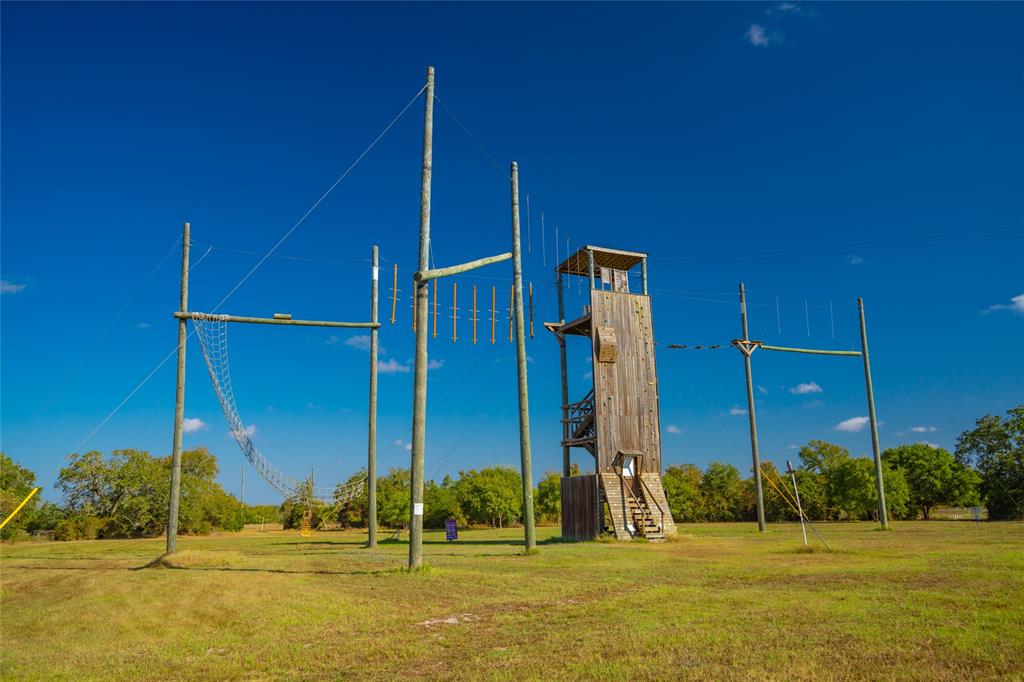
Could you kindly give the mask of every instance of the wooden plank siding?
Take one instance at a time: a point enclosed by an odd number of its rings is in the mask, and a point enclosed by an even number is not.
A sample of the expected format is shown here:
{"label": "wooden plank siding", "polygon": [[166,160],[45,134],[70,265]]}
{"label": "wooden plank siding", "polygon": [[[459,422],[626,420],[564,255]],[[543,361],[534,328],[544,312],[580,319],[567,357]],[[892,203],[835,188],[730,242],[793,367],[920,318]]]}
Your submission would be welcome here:
{"label": "wooden plank siding", "polygon": [[[609,291],[591,290],[592,320],[592,351],[597,433],[597,471],[601,473],[612,472],[612,462],[619,451],[637,451],[643,454],[643,471],[661,472],[661,448],[659,428],[659,406],[650,300],[647,296]],[[617,346],[614,362],[599,362],[597,335],[599,328],[612,328]]]}
{"label": "wooden plank siding", "polygon": [[579,540],[593,540],[600,533],[598,517],[598,484],[596,475],[579,475],[561,478],[561,521],[563,538]]}

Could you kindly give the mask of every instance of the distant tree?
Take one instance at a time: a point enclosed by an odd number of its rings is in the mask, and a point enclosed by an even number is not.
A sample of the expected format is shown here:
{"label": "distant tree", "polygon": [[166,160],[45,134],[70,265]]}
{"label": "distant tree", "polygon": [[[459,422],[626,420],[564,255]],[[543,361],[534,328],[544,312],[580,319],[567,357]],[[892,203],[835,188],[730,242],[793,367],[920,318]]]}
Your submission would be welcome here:
{"label": "distant tree", "polygon": [[455,486],[460,506],[470,523],[488,523],[495,527],[500,528],[520,518],[522,513],[522,486],[520,474],[512,467],[496,466],[476,471],[460,472],[459,480]]}
{"label": "distant tree", "polygon": [[870,518],[873,509],[877,509],[877,495],[875,485],[874,461],[866,458],[848,458],[832,466],[828,478],[828,486],[831,506],[840,513],[842,519],[857,520]]}
{"label": "distant tree", "polygon": [[440,485],[432,481],[426,481],[424,488],[424,526],[430,528],[444,528],[447,520],[452,517],[458,526],[465,526],[467,522],[460,505],[455,487],[456,483],[447,474]]}
{"label": "distant tree", "polygon": [[243,524],[280,523],[280,506],[267,504],[261,505],[250,505],[246,504],[243,509]]}
{"label": "distant tree", "polygon": [[335,511],[333,521],[337,522],[342,528],[366,527],[368,522],[368,489],[366,483],[362,487],[360,493],[350,498],[352,486],[367,477],[366,469],[361,469],[343,482],[337,485],[333,494]]}
{"label": "distant tree", "polygon": [[396,528],[403,528],[408,525],[410,510],[410,491],[411,479],[409,469],[391,468],[387,476],[378,479],[377,493],[378,501],[378,521],[381,526]]}
{"label": "distant tree", "polygon": [[703,504],[703,516],[710,521],[729,521],[741,519],[746,507],[743,483],[738,470],[734,466],[720,462],[710,463],[702,476],[701,485]]}
{"label": "distant tree", "polygon": [[[0,452],[0,521],[4,520],[25,498],[35,486],[36,477],[32,471],[15,463],[11,458]],[[39,502],[39,497],[37,493],[22,510],[0,533],[0,538],[7,540],[12,539],[23,533],[31,518]]]}
{"label": "distant tree", "polygon": [[669,507],[674,520],[678,522],[691,522],[702,521],[706,519],[706,510],[703,503],[702,480],[702,473],[696,465],[692,464],[670,465],[663,474],[663,483]]}
{"label": "distant tree", "polygon": [[909,486],[910,504],[927,520],[933,507],[939,504],[959,505],[977,503],[976,475],[962,464],[956,461],[951,453],[941,448],[921,443],[904,445],[888,449],[882,453],[883,461],[901,472]]}
{"label": "distant tree", "polygon": [[561,472],[548,471],[545,476],[539,483],[534,496],[538,520],[547,521],[557,521],[560,517]]}
{"label": "distant tree", "polygon": [[974,467],[980,475],[980,490],[992,519],[1024,519],[1024,405],[1018,405],[1008,411],[1006,417],[988,415],[977,420],[975,428],[964,432],[957,438],[956,456],[962,465]]}
{"label": "distant tree", "polygon": [[850,453],[845,447],[819,440],[812,440],[798,451],[804,469],[827,476],[835,468],[850,458]]}
{"label": "distant tree", "polygon": [[[165,529],[169,499],[170,457],[155,458],[145,451],[126,449],[114,451],[109,459],[96,451],[70,456],[68,465],[61,469],[56,486],[64,493],[69,518],[80,528],[90,529],[96,524],[80,521],[85,517],[97,518],[99,537],[150,537],[160,535]],[[179,533],[207,533],[214,528],[232,530],[240,527],[239,505],[237,499],[225,492],[215,479],[218,473],[216,458],[203,447],[183,452],[179,520]]]}

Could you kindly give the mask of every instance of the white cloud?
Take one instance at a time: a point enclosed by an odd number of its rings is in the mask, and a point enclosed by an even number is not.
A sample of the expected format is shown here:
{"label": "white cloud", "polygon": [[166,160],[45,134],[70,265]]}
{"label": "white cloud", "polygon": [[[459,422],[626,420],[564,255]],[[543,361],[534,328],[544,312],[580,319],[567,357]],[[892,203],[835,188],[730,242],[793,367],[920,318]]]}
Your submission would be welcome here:
{"label": "white cloud", "polygon": [[869,418],[866,416],[858,416],[840,422],[835,428],[837,431],[848,432],[858,432],[864,429],[869,424]]}
{"label": "white cloud", "polygon": [[729,411],[729,414],[735,416],[743,415],[747,414],[747,410],[741,408],[737,406],[732,406]]}
{"label": "white cloud", "polygon": [[369,351],[371,343],[371,337],[368,335],[354,335],[356,336],[351,336],[344,341],[344,345],[361,350]]}
{"label": "white cloud", "polygon": [[921,444],[929,446],[933,448],[937,448],[941,447],[937,444],[933,442],[923,440],[918,442],[918,444]]}
{"label": "white cloud", "polygon": [[910,430],[916,433],[933,433],[939,430],[938,428],[933,426],[913,426]]}
{"label": "white cloud", "polygon": [[403,444],[403,440],[401,439],[399,439],[394,441],[394,445],[399,446]]}
{"label": "white cloud", "polygon": [[[367,334],[344,337],[333,335],[329,336],[326,342],[329,345],[344,345],[362,351],[369,352],[371,343],[371,337]],[[378,344],[378,351],[379,355],[386,355],[387,351],[384,347]]]}
{"label": "white cloud", "polygon": [[815,10],[790,2],[783,2],[775,7],[764,10],[764,14],[768,16],[782,17],[787,15],[804,17],[810,19],[816,18],[817,14]]}
{"label": "white cloud", "polygon": [[846,259],[847,263],[851,265],[858,265],[863,264],[864,260],[862,256],[851,254],[847,254]]}
{"label": "white cloud", "polygon": [[590,372],[586,372],[583,376],[583,380],[588,381],[593,379],[593,371],[588,371]]}
{"label": "white cloud", "polygon": [[682,430],[677,426],[673,424],[671,424],[666,427],[666,431],[671,434],[681,434]]}
{"label": "white cloud", "polygon": [[1020,294],[1015,296],[1011,297],[1011,303],[1007,304],[995,304],[990,306],[985,312],[990,312],[1004,310],[1008,310],[1017,313],[1024,314],[1024,294]]}
{"label": "white cloud", "polygon": [[151,324],[147,322],[140,322],[136,324],[139,329],[147,329],[151,328]]}
{"label": "white cloud", "polygon": [[767,388],[763,386],[759,385],[758,384],[757,389],[760,394],[766,394],[769,392]]}
{"label": "white cloud", "polygon": [[191,433],[208,429],[208,425],[199,418],[184,418],[183,423],[183,433]]}
{"label": "white cloud", "polygon": [[790,444],[788,447],[788,449],[793,450],[799,450],[800,448],[798,445],[794,444]]}
{"label": "white cloud", "polygon": [[763,26],[755,23],[750,25],[745,35],[748,40],[753,46],[769,46],[770,39]]}
{"label": "white cloud", "polygon": [[378,360],[378,372],[384,374],[409,373],[411,370],[409,366],[400,363],[392,358],[385,361]]}
{"label": "white cloud", "polygon": [[440,369],[444,364],[445,361],[442,359],[430,359],[427,366],[428,370]]}
{"label": "white cloud", "polygon": [[404,446],[406,451],[411,451],[412,447],[412,443],[408,443]]}
{"label": "white cloud", "polygon": [[810,382],[801,383],[789,389],[789,392],[793,394],[802,395],[816,393],[821,393],[824,391],[816,382],[812,381]]}
{"label": "white cloud", "polygon": [[6,280],[0,280],[0,294],[13,294],[18,293],[25,289],[27,285],[25,284],[18,284],[10,282]]}

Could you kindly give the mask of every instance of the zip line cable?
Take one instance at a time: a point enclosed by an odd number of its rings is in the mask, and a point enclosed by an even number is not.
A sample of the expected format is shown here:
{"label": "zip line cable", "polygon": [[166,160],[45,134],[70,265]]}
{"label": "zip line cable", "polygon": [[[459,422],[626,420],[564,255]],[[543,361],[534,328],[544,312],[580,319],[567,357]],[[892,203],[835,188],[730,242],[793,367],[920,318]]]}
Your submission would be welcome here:
{"label": "zip line cable", "polygon": [[[286,232],[216,305],[209,313],[216,313],[220,308],[274,253],[345,178],[391,129],[426,89],[425,83],[416,94],[399,112],[338,178]],[[178,350],[177,343],[143,378],[128,394],[79,444],[74,450],[79,450],[137,393]],[[185,338],[190,338],[195,332],[194,328]]]}
{"label": "zip line cable", "polygon": [[491,162],[502,176],[507,180],[512,180],[507,171],[462,122],[439,96],[435,90],[434,98],[451,117],[455,122],[464,132],[477,146],[481,151]]}

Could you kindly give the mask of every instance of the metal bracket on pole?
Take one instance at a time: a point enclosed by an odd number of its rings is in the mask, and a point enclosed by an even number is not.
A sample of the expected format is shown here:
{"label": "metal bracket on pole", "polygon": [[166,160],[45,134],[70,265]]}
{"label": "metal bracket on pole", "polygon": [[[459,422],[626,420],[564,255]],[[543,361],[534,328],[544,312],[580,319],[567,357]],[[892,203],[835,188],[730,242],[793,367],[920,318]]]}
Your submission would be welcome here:
{"label": "metal bracket on pole", "polygon": [[735,339],[730,342],[745,356],[749,358],[753,352],[764,345],[759,341],[748,340],[742,339]]}

